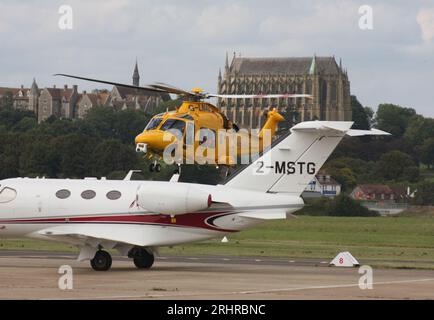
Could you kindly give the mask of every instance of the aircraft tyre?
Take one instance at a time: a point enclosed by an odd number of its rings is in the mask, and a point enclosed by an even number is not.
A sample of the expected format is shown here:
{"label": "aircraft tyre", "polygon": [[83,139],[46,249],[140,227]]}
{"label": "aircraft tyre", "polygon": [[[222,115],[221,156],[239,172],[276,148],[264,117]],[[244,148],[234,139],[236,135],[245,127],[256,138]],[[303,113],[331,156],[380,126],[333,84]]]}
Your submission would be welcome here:
{"label": "aircraft tyre", "polygon": [[153,163],[149,165],[149,170],[150,172],[154,172],[155,167],[155,163],[154,165]]}
{"label": "aircraft tyre", "polygon": [[161,166],[158,162],[155,166],[155,170],[156,172],[160,172],[161,170]]}
{"label": "aircraft tyre", "polygon": [[154,255],[143,249],[139,251],[133,259],[135,266],[139,269],[147,269],[151,268],[154,262]]}
{"label": "aircraft tyre", "polygon": [[101,250],[100,250],[96,252],[95,257],[91,260],[91,264],[92,268],[96,271],[106,271],[110,269],[112,264],[112,260],[111,256],[108,252]]}

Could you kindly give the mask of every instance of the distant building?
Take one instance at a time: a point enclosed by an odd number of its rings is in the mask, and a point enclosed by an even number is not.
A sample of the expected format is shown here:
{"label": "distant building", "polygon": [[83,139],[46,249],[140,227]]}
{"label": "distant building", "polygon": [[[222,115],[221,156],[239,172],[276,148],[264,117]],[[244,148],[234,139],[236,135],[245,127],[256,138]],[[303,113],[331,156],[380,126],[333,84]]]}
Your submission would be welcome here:
{"label": "distant building", "polygon": [[82,119],[83,119],[90,109],[97,106],[101,106],[105,105],[108,97],[109,93],[100,92],[94,93],[88,93],[85,91],[83,91],[77,104],[76,113],[76,117]]}
{"label": "distant building", "polygon": [[[87,93],[85,90],[82,95],[78,91],[78,87],[74,84],[71,89],[66,85],[62,88],[56,88],[56,87],[40,89],[39,88],[34,78],[31,88],[24,88],[23,84],[20,88],[0,87],[0,99],[10,93],[13,103],[13,107],[17,109],[28,110],[35,112],[39,123],[53,116],[60,118],[83,118],[90,109],[98,105],[112,107],[118,110],[131,109],[142,110],[152,114],[155,109],[163,101],[170,100],[170,94],[158,93],[118,86],[114,86],[110,93]],[[140,78],[137,61],[132,76],[134,86],[140,86]]]}
{"label": "distant building", "polygon": [[38,122],[41,122],[47,119],[51,116],[54,116],[58,118],[75,118],[75,111],[77,103],[80,97],[77,85],[75,85],[70,89],[66,84],[62,89],[54,87],[52,88],[44,88],[41,92],[39,97],[38,108],[37,112]]}
{"label": "distant building", "polygon": [[365,185],[359,185],[354,188],[350,195],[353,199],[360,201],[362,205],[371,210],[374,210],[378,212],[382,215],[392,215],[400,213],[408,207],[411,196],[409,188],[401,187],[391,187],[387,185],[367,184]]}
{"label": "distant building", "polygon": [[364,185],[359,185],[355,187],[350,196],[355,200],[366,201],[380,202],[384,201],[391,202],[407,202],[410,198],[407,188],[403,187],[391,187],[387,185],[366,184]]}
{"label": "distant building", "polygon": [[284,94],[303,93],[313,95],[313,99],[301,98],[267,98],[239,99],[219,99],[218,104],[228,118],[242,127],[255,128],[261,127],[264,121],[263,112],[270,107],[276,107],[283,113],[291,115],[293,123],[310,120],[351,120],[352,116],[350,92],[350,83],[348,79],[347,71],[342,68],[342,63],[337,64],[334,57],[316,57],[254,58],[236,57],[235,54],[230,64],[227,54],[223,76],[220,70],[218,77],[218,94],[261,94],[280,93]]}
{"label": "distant building", "polygon": [[10,94],[13,101],[13,107],[17,109],[21,109],[25,110],[28,109],[29,99],[29,90],[28,88],[24,88],[23,84],[20,89],[19,88],[0,87],[0,98],[4,97],[8,94]]}
{"label": "distant building", "polygon": [[20,88],[0,87],[0,99],[8,94],[12,95],[11,96],[13,101],[13,108],[23,110],[28,110],[32,111],[36,113],[37,112],[37,108],[39,96],[41,91],[38,87],[34,78],[31,88],[25,88],[22,84]]}
{"label": "distant building", "polygon": [[309,184],[304,191],[303,194],[304,197],[321,197],[319,196],[333,197],[338,196],[341,192],[341,185],[329,175],[320,171]]}

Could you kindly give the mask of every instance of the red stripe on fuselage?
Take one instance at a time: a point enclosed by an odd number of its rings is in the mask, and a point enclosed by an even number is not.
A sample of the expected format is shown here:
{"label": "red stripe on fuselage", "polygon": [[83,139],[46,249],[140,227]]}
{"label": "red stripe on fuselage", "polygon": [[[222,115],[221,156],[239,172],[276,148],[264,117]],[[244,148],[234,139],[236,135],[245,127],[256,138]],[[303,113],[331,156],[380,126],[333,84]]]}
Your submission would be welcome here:
{"label": "red stripe on fuselage", "polygon": [[175,216],[177,222],[173,222],[171,216],[158,214],[148,214],[134,215],[130,214],[120,215],[83,216],[71,216],[59,218],[16,219],[10,220],[0,220],[0,223],[7,224],[13,224],[52,223],[114,223],[137,224],[154,224],[170,226],[187,227],[199,228],[227,232],[233,232],[236,230],[230,230],[222,229],[207,221],[211,218],[215,218],[233,213],[223,212],[213,212],[211,213],[192,213]]}

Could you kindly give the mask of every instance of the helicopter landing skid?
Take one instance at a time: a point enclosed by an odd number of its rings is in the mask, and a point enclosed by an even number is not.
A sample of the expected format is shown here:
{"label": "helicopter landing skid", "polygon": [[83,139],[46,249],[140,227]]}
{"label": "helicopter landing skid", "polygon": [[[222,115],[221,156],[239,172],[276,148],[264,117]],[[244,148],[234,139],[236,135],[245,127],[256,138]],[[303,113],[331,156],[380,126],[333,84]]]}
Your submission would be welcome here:
{"label": "helicopter landing skid", "polygon": [[176,163],[177,167],[174,171],[174,174],[176,174],[180,175],[181,173],[181,165],[180,163]]}
{"label": "helicopter landing skid", "polygon": [[150,172],[159,172],[161,171],[161,167],[160,162],[159,164],[157,160],[154,160],[153,163],[150,164],[149,169]]}

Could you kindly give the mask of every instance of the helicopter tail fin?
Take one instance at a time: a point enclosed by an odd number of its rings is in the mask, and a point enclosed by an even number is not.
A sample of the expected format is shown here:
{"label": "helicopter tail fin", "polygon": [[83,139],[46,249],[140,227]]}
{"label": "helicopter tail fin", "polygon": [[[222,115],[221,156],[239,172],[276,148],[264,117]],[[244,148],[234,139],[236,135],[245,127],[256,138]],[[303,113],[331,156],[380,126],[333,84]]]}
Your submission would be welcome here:
{"label": "helicopter tail fin", "polygon": [[291,133],[276,144],[259,158],[243,170],[238,174],[233,176],[225,185],[229,187],[259,191],[274,193],[285,193],[299,196],[318,172],[324,163],[345,135],[355,136],[368,135],[385,135],[389,133],[378,130],[350,130],[353,122],[335,121],[309,121],[300,123],[291,128]]}
{"label": "helicopter tail fin", "polygon": [[266,130],[270,130],[271,134],[271,138],[275,133],[277,128],[277,124],[282,121],[284,120],[283,116],[275,109],[272,110],[267,112],[267,120],[263,127],[259,133],[259,138],[262,139]]}

